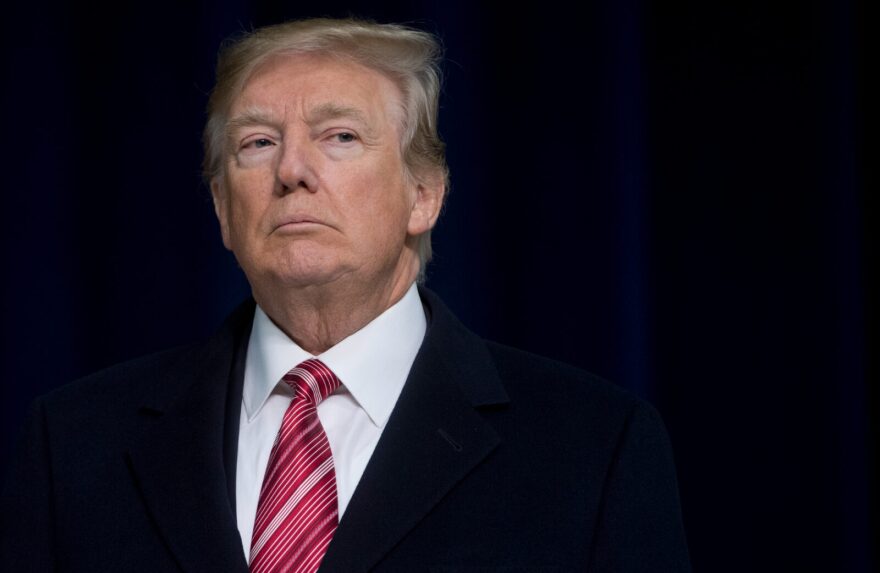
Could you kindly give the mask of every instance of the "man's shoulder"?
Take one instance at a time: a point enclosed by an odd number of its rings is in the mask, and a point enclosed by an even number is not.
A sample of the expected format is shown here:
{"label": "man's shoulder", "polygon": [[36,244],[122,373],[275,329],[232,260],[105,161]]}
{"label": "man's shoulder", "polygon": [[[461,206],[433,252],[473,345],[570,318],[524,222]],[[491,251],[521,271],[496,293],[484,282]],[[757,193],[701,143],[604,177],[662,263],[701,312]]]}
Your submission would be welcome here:
{"label": "man's shoulder", "polygon": [[89,405],[89,409],[103,409],[120,406],[128,402],[137,403],[144,401],[154,394],[161,385],[175,382],[174,373],[186,368],[187,358],[192,356],[195,345],[168,349],[135,358],[107,367],[63,385],[42,396],[39,400],[52,407],[64,409],[70,406],[80,408],[84,405]]}
{"label": "man's shoulder", "polygon": [[631,391],[586,370],[546,357],[491,341],[486,341],[486,346],[512,405],[518,405],[518,409],[525,418],[545,416],[551,412],[556,425],[562,427],[587,425],[600,435],[606,435],[609,439],[634,423],[645,424],[651,428],[651,432],[665,435],[665,427],[658,412],[648,401]]}
{"label": "man's shoulder", "polygon": [[[655,417],[656,413],[649,403],[632,392],[588,371],[566,363],[486,339],[471,331],[459,321],[437,294],[423,288],[419,290],[435,317],[430,328],[441,333],[429,332],[431,343],[442,346],[443,354],[463,355],[470,364],[483,364],[483,370],[477,371],[481,386],[491,385],[496,372],[503,390],[501,394],[492,392],[494,398],[506,393],[512,404],[531,404],[534,411],[569,413],[576,416],[588,416],[595,421],[604,420],[613,425],[619,425],[636,412]],[[482,394],[482,391],[476,392],[468,385],[471,394]]]}
{"label": "man's shoulder", "polygon": [[253,300],[246,301],[230,314],[217,330],[210,336],[194,343],[163,350],[112,365],[61,386],[40,398],[42,403],[58,408],[73,406],[90,410],[118,410],[128,404],[146,405],[163,402],[180,392],[205,370],[230,361],[238,338],[249,334],[249,327],[253,314]]}
{"label": "man's shoulder", "polygon": [[600,401],[626,408],[630,408],[641,399],[629,391],[591,372],[564,362],[489,340],[485,340],[486,345],[500,376],[509,390],[520,387],[538,393],[549,393]]}

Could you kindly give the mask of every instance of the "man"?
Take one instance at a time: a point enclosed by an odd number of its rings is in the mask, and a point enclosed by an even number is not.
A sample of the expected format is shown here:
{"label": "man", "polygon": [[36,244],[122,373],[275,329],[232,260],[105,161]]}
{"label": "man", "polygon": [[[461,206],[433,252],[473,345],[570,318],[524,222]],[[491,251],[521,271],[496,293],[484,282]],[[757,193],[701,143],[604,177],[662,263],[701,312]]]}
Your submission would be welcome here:
{"label": "man", "polygon": [[441,210],[448,175],[436,125],[439,89],[436,42],[429,35],[403,27],[346,20],[307,20],[258,30],[224,49],[218,64],[217,84],[209,100],[205,166],[224,243],[232,250],[251,284],[254,300],[239,308],[209,342],[109,368],[36,401],[19,455],[3,496],[2,567],[4,571],[369,571],[549,571],[684,571],[689,569],[668,439],[656,412],[643,402],[579,370],[483,340],[466,330],[433,293],[415,285],[430,255],[429,234]]}

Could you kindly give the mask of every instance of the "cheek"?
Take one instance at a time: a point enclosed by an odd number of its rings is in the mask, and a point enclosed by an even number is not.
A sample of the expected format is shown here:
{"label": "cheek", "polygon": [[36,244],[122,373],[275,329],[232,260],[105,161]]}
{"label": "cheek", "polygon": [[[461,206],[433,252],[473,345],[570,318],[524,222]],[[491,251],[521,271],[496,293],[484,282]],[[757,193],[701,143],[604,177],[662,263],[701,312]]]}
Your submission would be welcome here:
{"label": "cheek", "polygon": [[362,203],[365,214],[366,223],[377,233],[384,233],[394,236],[391,231],[396,229],[401,230],[407,226],[410,208],[404,187],[396,182],[392,183],[386,177],[374,182],[373,192],[365,204]]}
{"label": "cheek", "polygon": [[408,194],[408,188],[405,182],[405,177],[399,161],[388,159],[380,166],[364,176],[363,182],[369,179],[370,202],[374,208],[377,218],[390,223],[395,222],[399,223],[404,215],[408,216],[411,199]]}
{"label": "cheek", "polygon": [[231,188],[229,208],[229,224],[231,233],[235,237],[243,237],[258,230],[260,215],[264,210],[261,204],[261,194],[253,191],[262,188],[259,182],[250,177],[240,177]]}

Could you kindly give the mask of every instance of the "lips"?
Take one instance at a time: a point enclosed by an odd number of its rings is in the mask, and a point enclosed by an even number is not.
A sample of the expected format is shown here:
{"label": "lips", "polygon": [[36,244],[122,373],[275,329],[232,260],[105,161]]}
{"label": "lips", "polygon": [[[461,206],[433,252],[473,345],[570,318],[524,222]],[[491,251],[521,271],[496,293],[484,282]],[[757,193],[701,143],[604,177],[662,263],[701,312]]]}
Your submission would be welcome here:
{"label": "lips", "polygon": [[278,220],[274,227],[275,230],[292,230],[298,228],[305,228],[316,225],[329,226],[327,223],[314,216],[306,214],[296,214],[292,215],[286,216]]}

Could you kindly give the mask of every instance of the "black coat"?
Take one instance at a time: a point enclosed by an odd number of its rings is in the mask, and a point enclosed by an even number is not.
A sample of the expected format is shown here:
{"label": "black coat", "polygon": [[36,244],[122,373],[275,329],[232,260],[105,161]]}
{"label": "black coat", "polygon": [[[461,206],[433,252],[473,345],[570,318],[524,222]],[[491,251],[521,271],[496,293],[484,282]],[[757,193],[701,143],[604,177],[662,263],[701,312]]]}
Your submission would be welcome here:
{"label": "black coat", "polygon": [[[463,327],[437,297],[424,288],[420,292],[429,314],[429,329],[397,404],[328,549],[320,571],[519,571],[674,572],[690,570],[668,437],[655,410],[641,400],[581,370],[480,339]],[[35,402],[3,495],[0,564],[1,571],[248,572],[234,515],[234,475],[244,358],[253,312],[252,301],[238,309],[208,342],[118,365],[57,390]]]}

